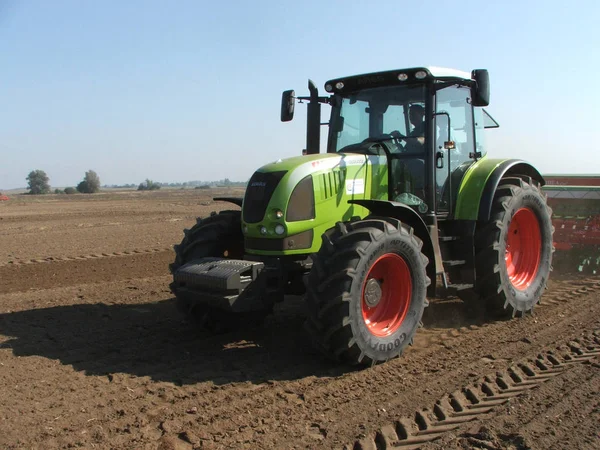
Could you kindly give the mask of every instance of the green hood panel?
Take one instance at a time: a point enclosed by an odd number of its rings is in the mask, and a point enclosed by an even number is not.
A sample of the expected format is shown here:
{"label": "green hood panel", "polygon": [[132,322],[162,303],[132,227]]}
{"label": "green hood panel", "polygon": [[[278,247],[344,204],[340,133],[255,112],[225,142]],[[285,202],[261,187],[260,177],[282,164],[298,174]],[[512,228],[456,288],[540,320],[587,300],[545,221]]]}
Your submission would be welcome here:
{"label": "green hood panel", "polygon": [[[269,201],[263,220],[257,223],[244,223],[244,233],[247,240],[247,252],[255,254],[278,255],[306,254],[318,251],[321,245],[321,235],[333,227],[339,221],[346,221],[356,216],[363,218],[368,214],[368,210],[361,206],[349,204],[349,200],[369,199],[373,198],[386,199],[388,195],[387,176],[387,163],[385,157],[356,154],[315,154],[279,160],[261,167],[257,172],[286,172],[275,189]],[[290,203],[290,197],[296,186],[309,175],[313,179],[314,219],[289,222],[285,220],[288,208],[293,207]],[[250,248],[254,245],[262,246],[259,241],[274,239],[279,240],[308,231],[313,229],[313,238],[310,248],[275,251],[264,250],[268,245],[260,249]],[[274,230],[277,224],[285,225],[285,235],[277,235]],[[277,219],[275,213],[278,210],[285,212],[283,218]],[[262,226],[268,230],[266,236],[260,233]]]}

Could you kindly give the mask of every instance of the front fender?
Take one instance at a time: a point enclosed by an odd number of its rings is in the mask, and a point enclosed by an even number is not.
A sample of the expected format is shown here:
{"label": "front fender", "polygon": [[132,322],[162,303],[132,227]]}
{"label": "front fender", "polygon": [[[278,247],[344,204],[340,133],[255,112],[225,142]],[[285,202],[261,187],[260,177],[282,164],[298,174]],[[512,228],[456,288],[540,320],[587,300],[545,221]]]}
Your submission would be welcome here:
{"label": "front fender", "polygon": [[236,205],[240,207],[241,208],[242,207],[243,199],[242,197],[216,197],[212,199],[214,200],[212,201],[219,201],[228,202]]}

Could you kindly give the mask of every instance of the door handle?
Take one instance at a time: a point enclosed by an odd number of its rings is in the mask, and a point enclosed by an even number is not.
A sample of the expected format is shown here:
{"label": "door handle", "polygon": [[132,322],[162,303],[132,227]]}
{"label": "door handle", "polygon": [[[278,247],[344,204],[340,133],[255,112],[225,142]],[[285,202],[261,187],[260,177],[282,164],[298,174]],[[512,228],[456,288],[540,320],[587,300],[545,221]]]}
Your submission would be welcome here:
{"label": "door handle", "polygon": [[436,154],[436,166],[439,170],[440,169],[444,168],[444,153],[440,151],[439,150]]}

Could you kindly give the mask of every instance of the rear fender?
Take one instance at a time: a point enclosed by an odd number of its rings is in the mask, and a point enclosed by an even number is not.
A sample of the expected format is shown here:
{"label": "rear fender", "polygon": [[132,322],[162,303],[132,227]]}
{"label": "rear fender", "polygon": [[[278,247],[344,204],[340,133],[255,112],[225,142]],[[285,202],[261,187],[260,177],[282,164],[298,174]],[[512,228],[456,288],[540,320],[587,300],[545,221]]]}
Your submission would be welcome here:
{"label": "rear fender", "polygon": [[519,176],[533,179],[543,186],[545,181],[541,174],[530,164],[522,160],[514,159],[503,160],[483,158],[469,168],[465,174],[460,185],[454,217],[459,220],[470,220],[489,221],[494,196],[502,178]]}
{"label": "rear fender", "polygon": [[487,181],[481,197],[478,220],[483,221],[488,221],[491,214],[493,199],[500,182],[502,178],[513,176],[524,176],[532,179],[538,182],[542,187],[546,182],[538,170],[528,163],[520,160],[508,160],[498,166],[490,176]]}

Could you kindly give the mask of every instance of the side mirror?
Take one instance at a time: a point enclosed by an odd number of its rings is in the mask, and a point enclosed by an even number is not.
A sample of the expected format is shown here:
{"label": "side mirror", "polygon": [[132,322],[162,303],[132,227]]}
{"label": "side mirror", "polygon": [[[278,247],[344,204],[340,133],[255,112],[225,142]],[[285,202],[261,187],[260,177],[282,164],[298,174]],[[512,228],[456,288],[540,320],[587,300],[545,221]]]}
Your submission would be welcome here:
{"label": "side mirror", "polygon": [[489,74],[486,69],[476,69],[472,71],[472,78],[475,82],[473,87],[471,89],[471,94],[473,106],[488,106],[490,98],[490,87]]}
{"label": "side mirror", "polygon": [[281,107],[281,121],[284,122],[291,121],[294,115],[295,99],[295,90],[288,90],[283,92],[282,96]]}

